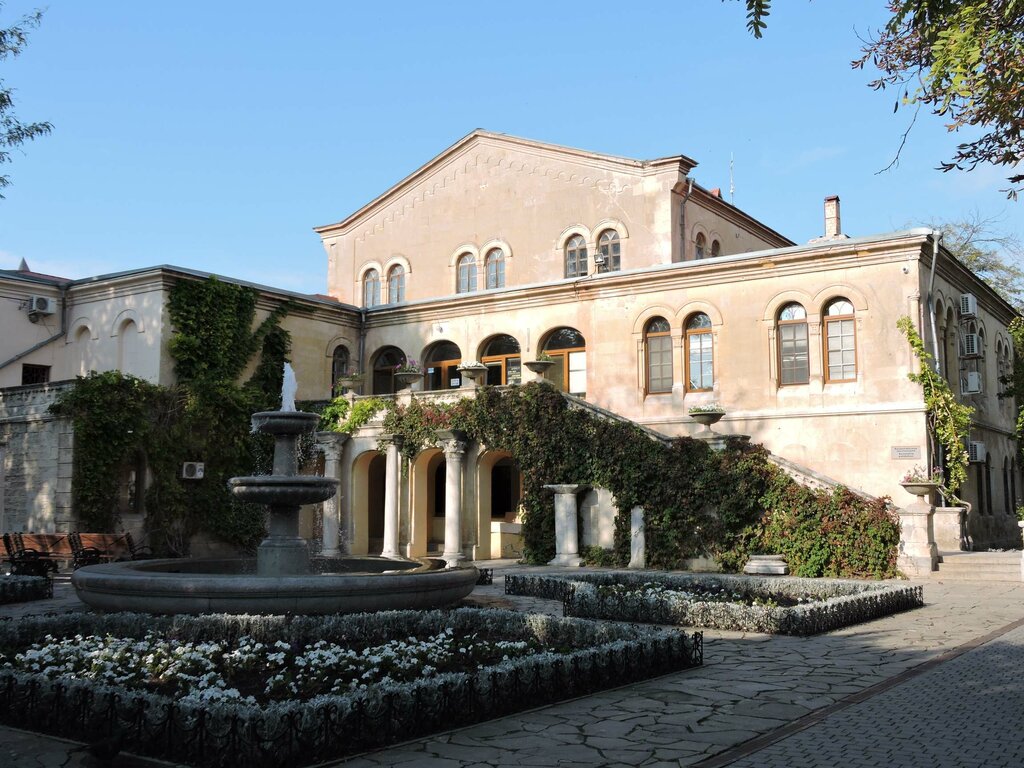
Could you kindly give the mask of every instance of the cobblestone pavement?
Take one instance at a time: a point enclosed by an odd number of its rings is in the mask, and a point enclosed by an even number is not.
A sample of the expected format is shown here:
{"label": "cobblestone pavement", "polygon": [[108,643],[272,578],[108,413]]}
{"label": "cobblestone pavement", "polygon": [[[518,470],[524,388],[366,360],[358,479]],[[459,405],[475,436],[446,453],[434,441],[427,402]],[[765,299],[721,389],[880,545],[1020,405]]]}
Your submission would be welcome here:
{"label": "cobblestone pavement", "polygon": [[[352,768],[400,765],[406,768],[478,768],[562,766],[742,766],[1014,766],[1024,763],[1020,733],[1024,724],[1024,626],[945,662],[942,656],[1024,619],[1024,583],[954,583],[935,580],[924,582],[926,607],[809,639],[706,630],[704,667],[406,743],[332,764]],[[68,756],[68,742],[0,728],[0,765],[59,766]],[[492,586],[476,588],[471,603],[561,614],[558,602],[503,595],[503,570],[499,566]],[[57,584],[54,600],[0,607],[0,616],[82,609],[67,585]],[[905,681],[893,680],[928,662],[934,667]],[[888,682],[898,684],[880,692],[868,689]],[[76,754],[68,766],[85,765]],[[787,738],[764,745],[778,734]],[[864,701],[844,707],[859,695]]]}

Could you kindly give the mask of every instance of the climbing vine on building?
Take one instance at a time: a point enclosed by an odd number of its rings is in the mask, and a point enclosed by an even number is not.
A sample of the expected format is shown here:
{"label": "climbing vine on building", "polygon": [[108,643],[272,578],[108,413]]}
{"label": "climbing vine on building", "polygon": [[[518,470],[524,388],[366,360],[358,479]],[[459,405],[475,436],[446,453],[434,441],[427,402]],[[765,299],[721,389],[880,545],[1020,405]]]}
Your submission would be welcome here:
{"label": "climbing vine on building", "polygon": [[[226,488],[228,477],[269,470],[269,439],[249,432],[252,412],[279,406],[284,362],[290,350],[290,336],[279,324],[290,308],[283,303],[256,324],[257,290],[211,278],[205,281],[181,280],[171,288],[167,307],[174,330],[169,346],[177,380],[173,387],[161,387],[115,371],[83,377],[54,405],[54,411],[73,419],[75,434],[74,504],[80,527],[103,531],[116,529],[121,465],[131,457],[142,454],[150,477],[145,497],[146,525],[154,545],[170,554],[185,554],[192,536],[201,530],[242,549],[252,549],[264,535],[264,516],[261,508],[236,501]],[[203,479],[185,479],[180,475],[185,461],[202,461],[206,467]],[[255,357],[255,371],[246,381],[241,378]]]}

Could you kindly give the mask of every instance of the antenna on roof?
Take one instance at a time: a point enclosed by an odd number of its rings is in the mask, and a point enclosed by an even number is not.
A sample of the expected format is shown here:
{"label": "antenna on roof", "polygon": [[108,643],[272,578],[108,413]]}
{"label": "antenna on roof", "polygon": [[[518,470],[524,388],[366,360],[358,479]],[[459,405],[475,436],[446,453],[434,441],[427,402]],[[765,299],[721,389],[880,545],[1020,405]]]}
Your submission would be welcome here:
{"label": "antenna on roof", "polygon": [[730,203],[734,205],[735,188],[733,171],[734,169],[734,162],[733,153],[730,153],[730,186],[729,190],[730,194]]}

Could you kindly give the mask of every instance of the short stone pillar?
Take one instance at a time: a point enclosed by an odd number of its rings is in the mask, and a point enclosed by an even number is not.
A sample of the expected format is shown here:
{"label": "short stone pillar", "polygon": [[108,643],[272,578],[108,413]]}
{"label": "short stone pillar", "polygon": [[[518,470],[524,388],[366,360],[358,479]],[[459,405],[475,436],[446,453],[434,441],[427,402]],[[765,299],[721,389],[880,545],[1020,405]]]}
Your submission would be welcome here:
{"label": "short stone pillar", "polygon": [[440,446],[444,452],[446,465],[445,508],[445,530],[443,558],[449,567],[456,567],[465,557],[462,551],[461,532],[462,504],[462,481],[464,458],[467,445],[467,434],[459,430],[439,430],[436,434]]}
{"label": "short stone pillar", "polygon": [[935,507],[933,520],[934,538],[938,551],[945,552],[968,551],[966,527],[966,507],[954,506],[956,507]]}
{"label": "short stone pillar", "polygon": [[[338,494],[322,502],[322,544],[321,555],[325,557],[336,557],[350,554],[349,531],[349,515],[343,512],[342,497]],[[316,432],[317,448],[324,454],[325,460],[324,477],[340,480],[340,462],[345,443],[349,440],[350,434],[336,432]]]}
{"label": "short stone pillar", "polygon": [[631,509],[630,517],[631,523],[630,533],[631,557],[627,567],[631,569],[646,569],[646,547],[644,517],[644,509],[640,506],[636,506]]}
{"label": "short stone pillar", "polygon": [[385,435],[381,438],[387,441],[385,473],[384,526],[384,535],[382,557],[398,559],[403,558],[399,549],[399,501],[400,479],[400,450],[402,443],[401,435]]}
{"label": "short stone pillar", "polygon": [[918,497],[917,501],[905,508],[898,509],[901,529],[897,567],[910,577],[927,576],[938,567],[938,551],[934,538],[934,507],[923,497]]}
{"label": "short stone pillar", "polygon": [[578,552],[577,492],[587,486],[578,484],[554,484],[543,486],[555,492],[554,504],[555,508],[555,532],[556,556],[547,564],[551,565],[579,566],[582,562]]}
{"label": "short stone pillar", "polygon": [[754,575],[776,575],[783,576],[789,574],[789,568],[783,555],[777,554],[770,554],[766,555],[751,555],[748,560],[743,569],[743,574]]}

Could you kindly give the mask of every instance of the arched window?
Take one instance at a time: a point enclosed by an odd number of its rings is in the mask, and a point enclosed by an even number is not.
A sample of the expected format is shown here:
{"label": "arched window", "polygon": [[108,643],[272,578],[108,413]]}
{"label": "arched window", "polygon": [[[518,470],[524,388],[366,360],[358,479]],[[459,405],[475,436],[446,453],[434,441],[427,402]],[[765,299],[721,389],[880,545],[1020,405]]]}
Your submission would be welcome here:
{"label": "arched window", "polygon": [[339,380],[349,374],[350,357],[349,350],[343,345],[339,345],[334,350],[332,354],[331,373],[331,390],[332,396],[336,396],[342,393]]}
{"label": "arched window", "polygon": [[697,313],[688,318],[685,330],[685,348],[687,391],[711,391],[714,385],[712,324],[707,314]]}
{"label": "arched window", "polygon": [[825,324],[826,380],[831,382],[856,380],[856,348],[854,310],[852,303],[845,298],[836,298],[827,305],[825,311]]}
{"label": "arched window", "polygon": [[716,239],[712,241],[710,255],[712,258],[717,257],[721,255],[721,243]]}
{"label": "arched window", "polygon": [[695,240],[695,259],[699,260],[705,257],[706,239],[703,233],[697,233]]}
{"label": "arched window", "polygon": [[405,299],[405,271],[403,266],[399,265],[394,265],[388,273],[388,304],[402,303]]}
{"label": "arched window", "polygon": [[373,370],[373,394],[393,394],[396,390],[394,376],[395,368],[405,362],[407,358],[404,352],[396,347],[385,347],[374,357]]}
{"label": "arched window", "polygon": [[380,292],[381,286],[379,273],[374,269],[370,269],[365,272],[363,278],[363,299],[364,307],[374,307],[380,305]]}
{"label": "arched window", "polygon": [[587,274],[587,250],[586,243],[583,237],[579,235],[575,235],[567,243],[565,249],[565,277],[570,278],[584,276]]}
{"label": "arched window", "polygon": [[461,350],[457,345],[449,341],[442,341],[431,346],[425,356],[426,389],[433,390],[453,389],[461,386],[461,374],[458,370],[461,360]]}
{"label": "arched window", "polygon": [[488,252],[485,260],[486,282],[486,288],[489,289],[501,288],[505,287],[505,263],[503,250],[496,248]]}
{"label": "arched window", "polygon": [[673,383],[672,349],[671,330],[668,321],[661,317],[655,317],[648,321],[644,329],[644,344],[646,364],[646,392],[651,393],[671,392]]}
{"label": "arched window", "polygon": [[572,394],[584,395],[586,390],[586,346],[584,337],[575,328],[563,327],[551,332],[541,349],[555,364],[545,373],[545,377],[559,388]]}
{"label": "arched window", "polygon": [[486,383],[491,386],[520,384],[522,366],[520,348],[518,341],[510,335],[498,335],[489,340],[483,350],[481,361],[488,369]]}
{"label": "arched window", "polygon": [[606,230],[598,237],[598,249],[600,254],[604,260],[604,271],[618,271],[620,268],[620,263],[621,245],[618,233],[614,230]]}
{"label": "arched window", "polygon": [[457,293],[465,293],[477,291],[477,267],[475,259],[472,254],[467,253],[459,257],[457,264],[457,274],[458,278],[457,289]]}
{"label": "arched window", "polygon": [[808,330],[805,309],[798,303],[789,303],[780,310],[777,321],[777,331],[780,381],[780,385],[809,384]]}

